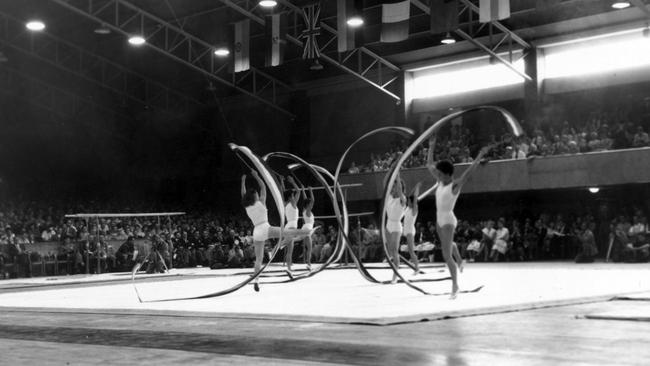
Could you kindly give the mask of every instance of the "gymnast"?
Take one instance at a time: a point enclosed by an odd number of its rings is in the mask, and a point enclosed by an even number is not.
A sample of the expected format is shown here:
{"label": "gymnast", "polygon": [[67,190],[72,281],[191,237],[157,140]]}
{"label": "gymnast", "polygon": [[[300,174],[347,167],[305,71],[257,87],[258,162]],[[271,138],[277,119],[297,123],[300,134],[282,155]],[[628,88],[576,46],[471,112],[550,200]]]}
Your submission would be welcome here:
{"label": "gymnast", "polygon": [[[285,192],[285,214],[286,220],[285,229],[297,229],[299,216],[298,204],[300,197],[300,190],[292,176],[287,176],[286,180],[293,188]],[[291,272],[294,243],[294,238],[285,238],[283,244],[286,248],[285,262],[287,266],[287,270]],[[284,182],[281,182],[281,187],[284,192],[285,190]]]}
{"label": "gymnast", "polygon": [[[386,228],[388,240],[387,239],[388,260],[392,260],[396,268],[399,269],[400,262],[399,253],[399,245],[403,230],[401,222],[405,212],[406,204],[406,198],[404,194],[404,185],[399,175],[397,175],[395,182],[392,188],[391,193],[387,201],[385,210],[387,217]],[[394,273],[391,283],[397,283],[397,274]]]}
{"label": "gymnast", "polygon": [[[242,203],[246,211],[254,226],[253,237],[255,252],[255,273],[261,269],[264,252],[264,245],[266,240],[274,238],[279,238],[281,235],[290,240],[297,237],[306,236],[311,235],[312,230],[280,228],[276,226],[271,226],[268,222],[268,211],[266,205],[266,185],[257,172],[253,170],[251,174],[257,182],[259,187],[259,191],[252,189],[246,189],[246,174],[242,175],[241,182],[241,193]],[[254,279],[254,287],[255,291],[259,291],[259,285],[258,278]]]}
{"label": "gymnast", "polygon": [[404,224],[403,235],[406,237],[410,258],[414,265],[414,275],[419,274],[419,263],[417,255],[415,253],[415,238],[416,230],[415,225],[418,214],[418,201],[419,191],[421,183],[419,181],[414,188],[413,192],[407,199],[407,205],[404,216],[403,223]]}
{"label": "gymnast", "polygon": [[449,269],[452,280],[452,284],[451,299],[455,299],[459,290],[457,278],[457,267],[462,273],[462,259],[454,242],[454,232],[457,224],[457,220],[453,212],[457,200],[461,190],[471,174],[476,168],[481,160],[490,149],[490,147],[483,147],[469,168],[457,179],[453,179],[454,167],[450,161],[444,160],[434,163],[433,158],[433,153],[436,141],[435,137],[431,137],[429,141],[429,146],[427,160],[427,168],[436,180],[434,191],[436,199],[437,215],[437,232],[441,242],[443,257]]}

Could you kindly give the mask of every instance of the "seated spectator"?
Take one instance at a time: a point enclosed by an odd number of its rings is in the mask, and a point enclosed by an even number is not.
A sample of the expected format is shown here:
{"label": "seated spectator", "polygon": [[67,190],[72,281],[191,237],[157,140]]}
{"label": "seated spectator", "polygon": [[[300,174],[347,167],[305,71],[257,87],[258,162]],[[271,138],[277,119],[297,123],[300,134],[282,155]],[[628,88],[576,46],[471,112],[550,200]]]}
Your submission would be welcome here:
{"label": "seated spectator", "polygon": [[538,250],[538,244],[540,239],[538,233],[538,229],[534,227],[532,223],[530,218],[527,218],[524,225],[523,236],[523,242],[524,260],[533,260],[537,259],[539,255]]}
{"label": "seated spectator", "polygon": [[647,262],[650,257],[650,242],[646,238],[646,233],[642,234],[638,234],[633,242],[627,244],[623,251],[623,254],[625,262],[632,263]]}
{"label": "seated spectator", "polygon": [[650,146],[650,138],[648,134],[644,131],[642,126],[638,126],[637,129],[636,133],[633,138],[633,141],[632,146],[635,147],[641,147]]}
{"label": "seated spectator", "polygon": [[30,254],[25,245],[25,243],[20,243],[18,239],[11,231],[11,229],[6,229],[7,235],[9,239],[9,255],[15,259],[15,269],[16,277],[32,277],[32,262]]}
{"label": "seated spectator", "polygon": [[378,256],[378,251],[380,243],[379,231],[375,227],[375,225],[371,223],[367,228],[362,228],[362,239],[359,260],[368,262],[377,260]]}
{"label": "seated spectator", "polygon": [[133,237],[131,236],[119,247],[115,255],[116,261],[116,267],[124,271],[129,271],[136,264],[137,253]]}
{"label": "seated spectator", "polygon": [[[496,231],[494,228],[494,221],[489,220],[485,223],[485,227],[481,230],[482,234],[481,247],[482,251],[486,254],[483,255],[485,256],[484,260],[487,262],[488,256],[491,252],[496,239]],[[471,255],[470,258],[471,260]]]}
{"label": "seated spectator", "polygon": [[41,233],[41,240],[45,242],[57,240],[56,233],[53,227],[48,227],[50,228],[45,228]]}
{"label": "seated spectator", "polygon": [[318,262],[321,257],[321,252],[327,240],[327,239],[323,232],[323,228],[318,228],[314,234],[312,238],[312,262]]}
{"label": "seated spectator", "polygon": [[330,225],[326,243],[323,246],[320,255],[320,262],[325,262],[332,254],[333,250],[336,245],[337,236],[338,232],[336,228]]}
{"label": "seated spectator", "polygon": [[580,246],[580,250],[578,254],[575,259],[575,263],[590,263],[594,262],[594,257],[598,254],[598,250],[596,244],[594,235],[587,222],[585,221],[581,223],[579,236]]}
{"label": "seated spectator", "polygon": [[227,267],[229,257],[227,253],[223,249],[224,246],[220,244],[216,244],[213,249],[211,253],[210,266],[211,269],[218,269]]}
{"label": "seated spectator", "polygon": [[243,251],[241,249],[238,244],[233,243],[230,247],[228,254],[227,262],[229,268],[241,268],[244,257]]}
{"label": "seated spectator", "polygon": [[515,220],[512,223],[512,231],[510,234],[510,241],[509,245],[510,249],[510,258],[513,260],[524,261],[524,248],[523,244],[524,240],[522,231],[521,230],[519,221]]}

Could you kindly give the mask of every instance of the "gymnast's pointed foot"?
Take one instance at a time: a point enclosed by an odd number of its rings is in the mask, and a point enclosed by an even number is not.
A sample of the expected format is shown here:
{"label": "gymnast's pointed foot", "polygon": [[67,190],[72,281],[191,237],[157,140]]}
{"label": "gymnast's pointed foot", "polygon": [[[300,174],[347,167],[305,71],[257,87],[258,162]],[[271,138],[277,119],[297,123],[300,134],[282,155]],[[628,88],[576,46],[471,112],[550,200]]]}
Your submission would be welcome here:
{"label": "gymnast's pointed foot", "polygon": [[259,287],[259,283],[256,281],[258,280],[256,280],[253,285],[254,285],[254,288],[255,292],[259,292],[260,288]]}
{"label": "gymnast's pointed foot", "polygon": [[459,292],[459,288],[458,285],[454,284],[452,287],[452,291],[450,295],[450,299],[452,300],[456,299]]}

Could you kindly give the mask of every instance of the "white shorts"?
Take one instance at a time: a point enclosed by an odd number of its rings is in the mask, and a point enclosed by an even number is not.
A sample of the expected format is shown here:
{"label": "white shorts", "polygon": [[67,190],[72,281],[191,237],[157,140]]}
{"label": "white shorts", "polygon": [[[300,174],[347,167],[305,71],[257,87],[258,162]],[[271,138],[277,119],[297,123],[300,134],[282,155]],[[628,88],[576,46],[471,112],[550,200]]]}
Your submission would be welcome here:
{"label": "white shorts", "polygon": [[287,229],[297,229],[298,220],[292,220],[294,221],[289,221],[286,223],[284,228]]}
{"label": "white shorts", "polygon": [[454,212],[446,212],[440,213],[439,211],[437,214],[437,225],[442,228],[443,226],[448,225],[453,225],[455,228],[457,224],[457,219],[453,213]]}
{"label": "white shorts", "polygon": [[386,226],[387,231],[390,233],[397,233],[401,234],[403,229],[400,221],[396,221],[388,220]]}
{"label": "white shorts", "polygon": [[403,235],[405,236],[410,235],[415,235],[416,231],[415,226],[413,225],[409,226],[405,226],[403,231]]}
{"label": "white shorts", "polygon": [[256,242],[261,242],[265,241],[269,238],[269,234],[268,234],[270,226],[269,222],[265,222],[265,223],[258,224],[258,225],[254,227],[253,236],[253,240]]}

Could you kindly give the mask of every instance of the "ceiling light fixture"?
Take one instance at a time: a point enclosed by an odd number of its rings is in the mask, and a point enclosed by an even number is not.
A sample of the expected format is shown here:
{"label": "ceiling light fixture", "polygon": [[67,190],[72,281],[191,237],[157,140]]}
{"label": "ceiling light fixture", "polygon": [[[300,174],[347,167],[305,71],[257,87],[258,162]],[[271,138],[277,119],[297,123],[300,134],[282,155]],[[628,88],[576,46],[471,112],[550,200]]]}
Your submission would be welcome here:
{"label": "ceiling light fixture", "polygon": [[347,20],[347,24],[351,27],[358,27],[364,24],[364,19],[359,16],[353,16]]}
{"label": "ceiling light fixture", "polygon": [[456,41],[451,35],[448,31],[445,36],[441,41],[442,44],[452,44],[456,42]]}
{"label": "ceiling light fixture", "polygon": [[106,35],[111,33],[111,30],[106,25],[102,24],[101,26],[95,29],[94,28],[94,33],[102,35]]}
{"label": "ceiling light fixture", "polygon": [[132,45],[136,46],[140,46],[147,42],[146,41],[145,38],[139,35],[134,35],[129,37],[128,42]]}
{"label": "ceiling light fixture", "polygon": [[270,8],[274,7],[277,5],[277,1],[271,0],[262,0],[258,3],[260,7]]}
{"label": "ceiling light fixture", "polygon": [[230,52],[227,48],[223,47],[218,47],[220,48],[215,49],[214,53],[216,56],[223,57],[227,56],[231,53]]}
{"label": "ceiling light fixture", "polygon": [[617,1],[611,4],[612,8],[617,9],[622,9],[626,8],[630,6],[630,2],[628,1]]}
{"label": "ceiling light fixture", "polygon": [[45,25],[42,21],[38,20],[31,20],[26,23],[26,28],[31,31],[41,31],[45,29]]}
{"label": "ceiling light fixture", "polygon": [[592,187],[588,188],[589,192],[591,192],[593,194],[598,193],[600,189],[597,187]]}

